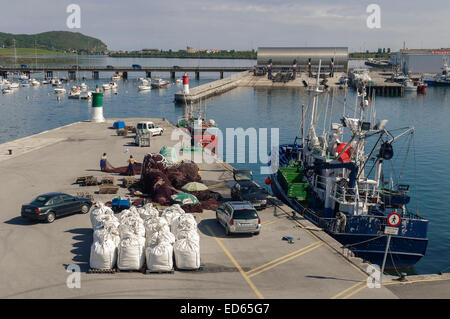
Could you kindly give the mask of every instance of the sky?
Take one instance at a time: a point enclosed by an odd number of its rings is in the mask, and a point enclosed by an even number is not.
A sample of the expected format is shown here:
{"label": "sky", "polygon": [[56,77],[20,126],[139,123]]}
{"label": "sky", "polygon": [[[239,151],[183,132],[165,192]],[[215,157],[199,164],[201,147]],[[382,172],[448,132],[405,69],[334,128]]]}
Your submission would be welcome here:
{"label": "sky", "polygon": [[[107,45],[109,50],[132,50],[146,48],[168,49],[177,50],[190,46],[196,48],[248,50],[264,46],[339,46],[349,47],[350,52],[390,48],[395,51],[403,47],[404,41],[407,48],[450,48],[450,0],[379,0],[360,1],[354,0],[315,1],[293,0],[130,0],[126,1],[110,0],[20,0],[3,3],[0,12],[0,32],[30,34],[48,31],[72,31],[99,38]],[[77,4],[80,8],[80,28],[69,29],[66,22],[70,14],[66,12],[68,4]],[[369,4],[377,4],[380,9],[380,28],[368,28],[366,19],[375,12],[366,12]]]}

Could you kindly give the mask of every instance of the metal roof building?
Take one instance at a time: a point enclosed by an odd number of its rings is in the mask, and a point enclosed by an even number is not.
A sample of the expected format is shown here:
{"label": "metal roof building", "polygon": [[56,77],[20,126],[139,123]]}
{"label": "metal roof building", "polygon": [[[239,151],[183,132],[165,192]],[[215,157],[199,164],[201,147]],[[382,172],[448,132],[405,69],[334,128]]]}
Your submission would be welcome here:
{"label": "metal roof building", "polygon": [[257,51],[257,64],[261,66],[269,65],[270,59],[272,62],[273,68],[291,67],[295,59],[300,69],[305,69],[308,64],[310,58],[313,68],[317,68],[320,60],[322,61],[322,66],[325,68],[329,67],[332,57],[334,60],[334,66],[337,71],[346,71],[348,64],[348,47],[259,47]]}
{"label": "metal roof building", "polygon": [[400,50],[399,52],[391,53],[390,58],[391,63],[396,66],[399,66],[401,70],[406,73],[436,73],[440,72],[445,58],[450,62],[450,49],[406,49],[404,50]]}

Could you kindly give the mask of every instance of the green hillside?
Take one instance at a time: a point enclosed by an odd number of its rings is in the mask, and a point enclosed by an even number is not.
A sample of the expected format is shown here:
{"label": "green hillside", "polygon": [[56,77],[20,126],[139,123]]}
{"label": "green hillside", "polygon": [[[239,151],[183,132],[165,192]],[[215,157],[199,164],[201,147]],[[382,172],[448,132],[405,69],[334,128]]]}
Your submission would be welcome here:
{"label": "green hillside", "polygon": [[51,31],[32,35],[22,34],[0,33],[0,47],[9,48],[13,48],[13,40],[16,40],[15,48],[35,48],[35,42],[37,48],[40,49],[52,51],[66,52],[75,50],[81,53],[99,53],[107,50],[107,46],[100,40],[92,37],[86,36],[78,32],[58,31]]}

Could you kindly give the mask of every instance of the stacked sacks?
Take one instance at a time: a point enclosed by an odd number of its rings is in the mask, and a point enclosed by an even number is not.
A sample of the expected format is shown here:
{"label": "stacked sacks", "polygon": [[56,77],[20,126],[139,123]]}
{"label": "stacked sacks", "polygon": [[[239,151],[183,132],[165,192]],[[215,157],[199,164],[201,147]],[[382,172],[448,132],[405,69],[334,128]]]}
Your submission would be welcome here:
{"label": "stacked sacks", "polygon": [[95,206],[90,215],[91,222],[94,230],[93,239],[93,244],[91,245],[90,260],[90,267],[94,269],[112,269],[115,267],[117,260],[117,250],[120,240],[118,226],[119,226],[119,222],[110,208],[99,202]]}
{"label": "stacked sacks", "polygon": [[119,229],[121,241],[120,242],[118,252],[118,258],[117,265],[120,270],[140,270],[143,268],[145,261],[145,231],[144,222],[140,216],[138,211],[134,206],[127,210],[122,211],[120,218],[120,224]]}
{"label": "stacked sacks", "polygon": [[185,214],[185,212],[181,207],[179,204],[173,204],[173,205],[167,208],[162,212],[161,217],[165,218],[169,225],[171,225],[174,219],[175,219],[181,216],[179,215]]}
{"label": "stacked sacks", "polygon": [[154,208],[152,203],[149,203],[147,204],[141,208],[138,209],[139,214],[142,219],[144,222],[148,220],[149,219],[153,219],[159,217],[159,213],[158,209]]}
{"label": "stacked sacks", "polygon": [[176,240],[173,249],[174,247],[175,262],[178,269],[191,270],[200,269],[200,254],[199,235],[197,229],[197,224],[192,214],[183,214],[174,219],[171,225],[172,226],[172,230],[176,236]]}

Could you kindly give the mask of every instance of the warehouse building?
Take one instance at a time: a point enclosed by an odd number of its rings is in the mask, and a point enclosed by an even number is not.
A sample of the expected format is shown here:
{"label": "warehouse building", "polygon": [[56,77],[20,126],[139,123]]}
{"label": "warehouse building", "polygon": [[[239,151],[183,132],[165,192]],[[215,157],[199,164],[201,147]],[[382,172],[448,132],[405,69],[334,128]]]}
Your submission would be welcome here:
{"label": "warehouse building", "polygon": [[444,60],[447,59],[450,63],[450,48],[445,49],[408,49],[400,50],[399,52],[391,53],[390,58],[391,63],[395,66],[398,66],[405,73],[436,73],[441,72]]}
{"label": "warehouse building", "polygon": [[272,69],[274,70],[293,67],[291,66],[296,63],[297,70],[302,71],[306,70],[310,62],[314,71],[317,69],[320,59],[322,62],[322,70],[325,71],[330,68],[331,62],[333,62],[335,71],[340,72],[347,71],[348,63],[348,47],[259,47],[257,53],[257,65],[263,67],[272,64]]}

